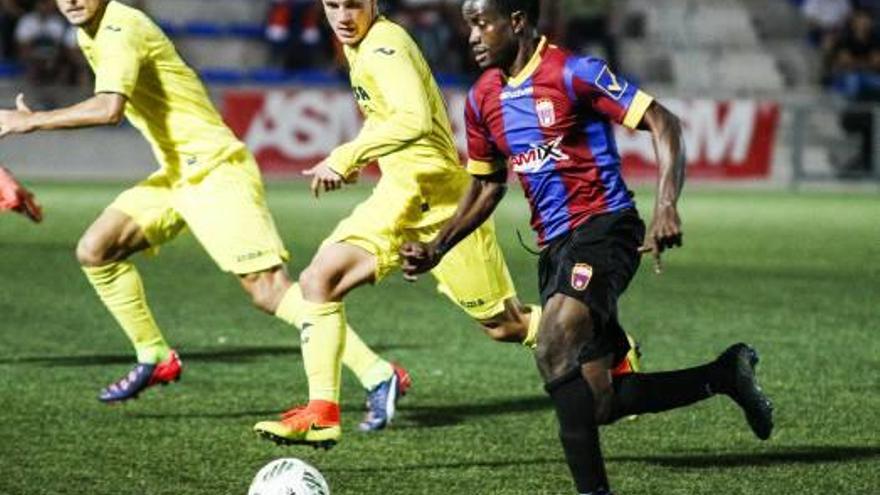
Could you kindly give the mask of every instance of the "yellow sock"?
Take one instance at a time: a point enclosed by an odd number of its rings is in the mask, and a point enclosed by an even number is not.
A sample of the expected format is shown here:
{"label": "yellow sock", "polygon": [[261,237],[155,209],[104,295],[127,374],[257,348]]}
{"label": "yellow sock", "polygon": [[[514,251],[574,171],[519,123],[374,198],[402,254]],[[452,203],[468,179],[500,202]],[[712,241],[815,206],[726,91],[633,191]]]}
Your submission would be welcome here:
{"label": "yellow sock", "polygon": [[312,303],[303,301],[301,342],[303,361],[309,385],[309,401],[320,400],[339,403],[339,398],[341,367],[341,358],[345,346],[346,328],[343,303]]}
{"label": "yellow sock", "polygon": [[529,322],[527,335],[525,339],[523,340],[522,345],[533,350],[537,347],[537,340],[541,317],[542,317],[542,310],[541,306],[535,305],[530,305],[531,310],[529,314]]}
{"label": "yellow sock", "polygon": [[[350,325],[346,324],[346,343],[342,357],[342,364],[353,371],[365,389],[370,390],[380,383],[391,377],[393,370],[391,364],[381,358],[367,346]],[[276,311],[276,316],[284,321],[301,329],[301,320],[303,312],[303,306],[306,302],[302,297],[300,288],[298,284],[293,284],[283,298]]]}
{"label": "yellow sock", "polygon": [[391,378],[394,372],[390,363],[382,359],[366,345],[350,326],[347,326],[346,344],[342,360],[344,364],[354,372],[365,389],[371,390],[381,383]]}
{"label": "yellow sock", "polygon": [[131,262],[121,261],[98,267],[82,267],[85,274],[104,304],[125,332],[136,349],[138,362],[154,364],[167,359],[170,353],[170,348],[163,337],[152,315],[147,303],[141,278],[136,268]]}

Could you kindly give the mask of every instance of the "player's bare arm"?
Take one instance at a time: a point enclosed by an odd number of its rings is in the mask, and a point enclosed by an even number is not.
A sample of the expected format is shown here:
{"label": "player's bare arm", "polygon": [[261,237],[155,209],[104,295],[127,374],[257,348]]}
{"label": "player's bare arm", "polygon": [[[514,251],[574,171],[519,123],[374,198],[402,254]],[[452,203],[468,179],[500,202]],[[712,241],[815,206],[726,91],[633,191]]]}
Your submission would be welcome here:
{"label": "player's bare arm", "polygon": [[506,193],[506,169],[502,169],[494,174],[485,176],[474,176],[471,187],[460,203],[456,212],[443,229],[430,243],[412,242],[405,243],[401,248],[400,253],[403,259],[402,268],[406,279],[412,281],[417,274],[426,273],[439,264],[444,254],[475,230],[490,217]]}
{"label": "player's bare arm", "polygon": [[644,115],[640,128],[651,132],[659,169],[654,212],[644,243],[640,250],[644,253],[652,252],[655,262],[655,272],[661,273],[660,255],[665,249],[682,246],[682,235],[681,222],[677,208],[678,199],[682,191],[685,178],[686,157],[680,122],[678,118],[655,100]]}
{"label": "player's bare arm", "polygon": [[126,99],[123,95],[112,93],[99,93],[88,99],[68,107],[50,111],[32,111],[26,103],[23,94],[16,96],[16,110],[0,110],[0,138],[13,134],[24,134],[39,130],[66,129],[118,124],[123,119]]}

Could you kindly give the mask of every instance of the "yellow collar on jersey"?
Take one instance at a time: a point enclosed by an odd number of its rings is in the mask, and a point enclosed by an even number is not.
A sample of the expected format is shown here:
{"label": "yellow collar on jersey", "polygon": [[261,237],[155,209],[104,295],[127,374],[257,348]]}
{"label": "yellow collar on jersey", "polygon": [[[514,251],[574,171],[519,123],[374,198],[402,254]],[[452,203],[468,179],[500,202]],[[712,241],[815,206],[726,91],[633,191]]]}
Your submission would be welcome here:
{"label": "yellow collar on jersey", "polygon": [[519,86],[525,82],[535,71],[540,64],[542,60],[544,49],[547,43],[547,38],[543,35],[540,40],[539,44],[531,58],[524,68],[516,75],[507,80],[508,85],[514,87]]}

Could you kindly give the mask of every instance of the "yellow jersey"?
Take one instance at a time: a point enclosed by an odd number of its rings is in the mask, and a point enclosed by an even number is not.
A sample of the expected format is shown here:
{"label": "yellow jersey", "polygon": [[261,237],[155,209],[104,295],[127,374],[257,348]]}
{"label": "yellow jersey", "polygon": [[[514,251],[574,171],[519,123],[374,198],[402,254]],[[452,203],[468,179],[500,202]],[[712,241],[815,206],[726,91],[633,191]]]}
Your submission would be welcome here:
{"label": "yellow jersey", "polygon": [[244,149],[244,145],[228,128],[213,105],[205,88],[196,74],[181,58],[173,45],[158,26],[142,12],[112,0],[107,6],[95,35],[91,37],[83,28],[77,31],[78,43],[95,74],[95,93],[116,93],[126,96],[125,116],[148,140],[159,163],[173,183],[182,179],[196,180],[227,158]]}
{"label": "yellow jersey", "polygon": [[420,227],[440,223],[451,217],[470,182],[470,178],[460,163],[443,97],[429,67],[415,43],[403,28],[380,16],[357,46],[344,46],[354,96],[365,118],[364,126],[354,140],[338,147],[329,156],[330,167],[345,177],[377,159],[382,175],[373,196],[382,204],[382,215],[393,215],[398,226],[402,228]]}

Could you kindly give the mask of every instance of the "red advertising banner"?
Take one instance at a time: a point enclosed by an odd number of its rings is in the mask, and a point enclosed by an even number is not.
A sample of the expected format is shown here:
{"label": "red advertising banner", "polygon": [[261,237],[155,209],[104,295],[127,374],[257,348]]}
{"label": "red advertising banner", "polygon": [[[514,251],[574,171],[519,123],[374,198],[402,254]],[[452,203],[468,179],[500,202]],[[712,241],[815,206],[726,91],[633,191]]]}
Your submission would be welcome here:
{"label": "red advertising banner", "polygon": [[[229,125],[254,153],[264,171],[271,173],[298,173],[323,159],[336,146],[354,138],[363,122],[355,102],[349,92],[336,88],[298,88],[281,90],[230,90],[224,96],[224,116]],[[681,118],[688,157],[688,178],[732,180],[769,178],[780,112],[778,103],[747,100],[716,101],[712,100],[663,100],[664,104]],[[650,133],[634,132],[618,127],[617,132],[618,147],[623,163],[625,178],[656,177],[656,167]],[[464,155],[465,147],[463,116],[466,92],[454,89],[445,93],[459,151]]]}

